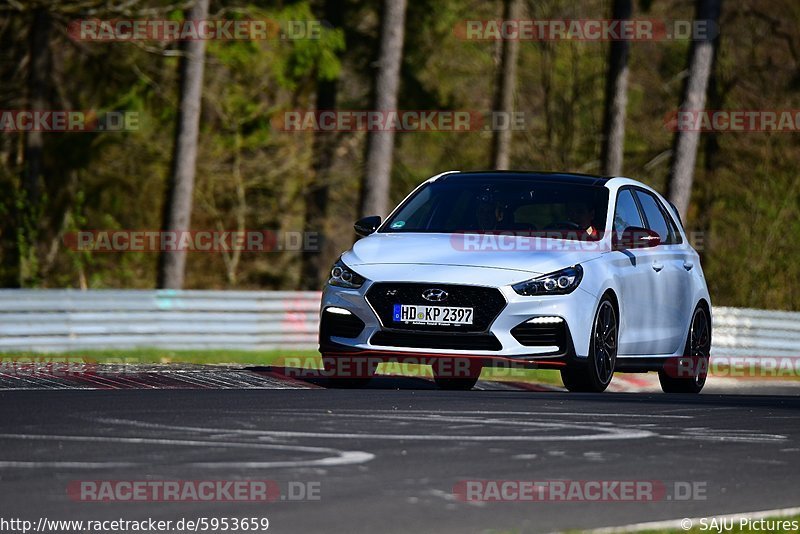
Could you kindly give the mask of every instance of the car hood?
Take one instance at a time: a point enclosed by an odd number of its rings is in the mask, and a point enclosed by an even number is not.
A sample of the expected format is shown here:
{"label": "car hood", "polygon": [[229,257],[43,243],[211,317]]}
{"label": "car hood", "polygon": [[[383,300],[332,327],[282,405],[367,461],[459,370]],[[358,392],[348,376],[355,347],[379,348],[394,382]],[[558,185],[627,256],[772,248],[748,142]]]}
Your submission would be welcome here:
{"label": "car hood", "polygon": [[364,275],[368,275],[356,268],[382,265],[453,266],[503,270],[535,275],[548,273],[566,267],[591,260],[601,255],[600,245],[593,246],[573,241],[522,237],[506,235],[395,233],[379,233],[360,240],[343,257],[343,261]]}

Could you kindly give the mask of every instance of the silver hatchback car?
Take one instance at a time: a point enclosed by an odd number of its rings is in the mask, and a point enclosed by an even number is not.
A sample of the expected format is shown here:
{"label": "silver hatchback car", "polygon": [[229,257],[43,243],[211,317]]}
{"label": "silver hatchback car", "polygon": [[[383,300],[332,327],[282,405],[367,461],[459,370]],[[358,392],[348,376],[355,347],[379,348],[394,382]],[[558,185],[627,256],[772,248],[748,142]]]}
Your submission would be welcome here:
{"label": "silver hatchback car", "polygon": [[691,247],[676,211],[660,194],[642,183],[623,177],[607,178],[567,173],[449,172],[432,177],[416,188],[385,220],[370,216],[355,223],[356,232],[363,237],[334,264],[321,302],[320,349],[327,368],[345,385],[359,385],[369,378],[380,361],[402,361],[432,364],[438,386],[449,389],[471,389],[485,365],[512,365],[559,369],[569,391],[605,391],[615,371],[635,372],[658,371],[664,392],[699,392],[705,383],[711,340],[711,302],[697,252]]}

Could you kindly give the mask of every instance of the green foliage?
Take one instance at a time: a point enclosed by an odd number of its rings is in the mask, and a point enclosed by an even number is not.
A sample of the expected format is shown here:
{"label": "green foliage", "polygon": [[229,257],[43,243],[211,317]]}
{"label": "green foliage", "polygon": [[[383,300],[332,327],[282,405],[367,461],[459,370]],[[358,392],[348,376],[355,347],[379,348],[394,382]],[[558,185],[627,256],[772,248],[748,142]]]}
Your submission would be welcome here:
{"label": "green foliage", "polygon": [[[75,43],[64,34],[64,24],[88,14],[101,18],[183,18],[184,3],[162,0],[125,3],[126,13],[103,1],[69,0],[50,7],[56,27],[49,46],[54,59],[48,96],[52,108],[131,111],[140,114],[140,130],[123,133],[46,134],[41,206],[29,206],[21,189],[24,139],[19,133],[0,136],[0,267],[2,283],[57,287],[154,287],[157,256],[153,253],[97,254],[69,250],[63,243],[64,234],[83,229],[159,229],[178,107],[178,43]],[[344,27],[323,29],[320,39],[208,42],[193,222],[194,229],[301,230],[312,169],[313,133],[280,131],[272,123],[284,110],[313,109],[319,81],[338,80],[338,102],[341,109],[368,109],[379,36],[378,2],[345,0]],[[800,151],[794,133],[727,133],[702,136],[688,230],[703,233],[703,263],[715,304],[800,310],[800,253],[793,240],[800,231],[800,179],[795,168]],[[526,129],[513,133],[512,166],[518,169],[598,171],[608,44],[595,42],[527,42],[521,43],[515,108],[526,115]],[[498,42],[460,40],[453,28],[465,20],[499,19],[503,14],[500,0],[409,0],[399,108],[491,112],[500,49]],[[724,109],[799,109],[800,31],[800,8],[789,0],[779,0],[768,10],[751,1],[737,7],[724,6],[714,101],[705,107]],[[631,43],[624,173],[664,190],[673,135],[664,125],[665,117],[679,106],[690,42],[662,41]],[[449,169],[479,169],[488,167],[491,131],[408,133],[397,135],[391,196],[394,203],[427,176]],[[295,288],[299,275],[298,253],[189,254],[187,286],[193,288]],[[335,134],[335,156],[329,175],[330,201],[324,257],[330,261],[351,244],[366,135],[362,131]],[[25,109],[30,11],[6,7],[0,33],[0,109]],[[213,18],[307,21],[321,18],[322,0],[274,1],[211,1]],[[538,19],[607,18],[611,8],[607,0],[572,1],[526,1],[526,17]],[[667,20],[692,18],[692,2],[635,2],[635,16]]]}

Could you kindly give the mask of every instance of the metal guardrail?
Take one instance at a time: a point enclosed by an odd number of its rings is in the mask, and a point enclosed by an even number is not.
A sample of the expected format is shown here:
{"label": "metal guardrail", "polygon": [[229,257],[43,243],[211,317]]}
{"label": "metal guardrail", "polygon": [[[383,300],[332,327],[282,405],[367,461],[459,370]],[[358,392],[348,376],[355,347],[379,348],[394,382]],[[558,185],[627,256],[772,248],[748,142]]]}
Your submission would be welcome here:
{"label": "metal guardrail", "polygon": [[[231,291],[45,290],[0,290],[0,352],[20,351],[49,352],[101,349],[124,349],[137,348],[263,350],[281,348],[316,349],[320,292]],[[792,312],[716,307],[713,311],[714,332],[712,354],[718,356],[778,357],[783,356],[800,356],[800,312]]]}
{"label": "metal guardrail", "polygon": [[263,350],[281,348],[316,349],[320,292],[239,291],[109,290],[78,291],[74,290],[0,290],[0,352],[20,351],[57,352],[80,350],[141,348]]}
{"label": "metal guardrail", "polygon": [[712,356],[747,357],[800,357],[800,312],[774,311],[743,308],[715,307],[712,313],[713,323]]}

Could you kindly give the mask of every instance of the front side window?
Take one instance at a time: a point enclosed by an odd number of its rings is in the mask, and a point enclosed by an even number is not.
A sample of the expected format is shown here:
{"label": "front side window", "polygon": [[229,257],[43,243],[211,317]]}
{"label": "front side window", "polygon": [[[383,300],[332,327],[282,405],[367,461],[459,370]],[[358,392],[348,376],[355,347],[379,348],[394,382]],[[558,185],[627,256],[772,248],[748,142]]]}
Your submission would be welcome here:
{"label": "front side window", "polygon": [[613,224],[615,233],[617,239],[621,239],[625,229],[629,227],[644,227],[644,224],[632,193],[630,189],[623,189],[618,194]]}

